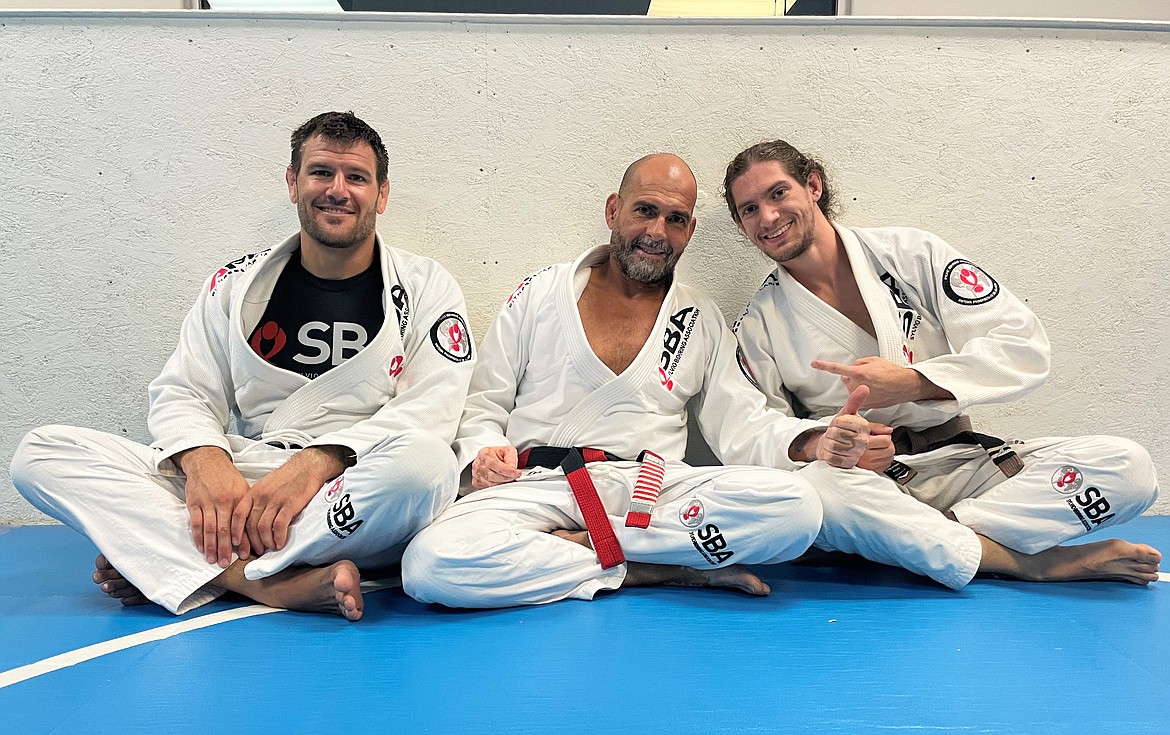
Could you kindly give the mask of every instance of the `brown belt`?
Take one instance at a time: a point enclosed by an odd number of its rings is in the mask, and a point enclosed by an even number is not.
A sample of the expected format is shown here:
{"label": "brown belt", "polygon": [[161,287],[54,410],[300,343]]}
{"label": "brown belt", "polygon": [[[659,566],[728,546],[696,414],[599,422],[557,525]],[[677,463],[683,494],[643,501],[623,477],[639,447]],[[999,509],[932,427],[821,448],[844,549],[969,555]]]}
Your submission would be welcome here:
{"label": "brown belt", "polygon": [[[925,453],[949,446],[964,445],[981,446],[1005,477],[1013,477],[1023,469],[1023,460],[1003,439],[973,431],[971,419],[965,415],[959,415],[941,424],[921,430],[911,430],[904,427],[895,427],[892,438],[897,455],[913,455]],[[918,473],[908,466],[895,460],[884,473],[903,486]]]}

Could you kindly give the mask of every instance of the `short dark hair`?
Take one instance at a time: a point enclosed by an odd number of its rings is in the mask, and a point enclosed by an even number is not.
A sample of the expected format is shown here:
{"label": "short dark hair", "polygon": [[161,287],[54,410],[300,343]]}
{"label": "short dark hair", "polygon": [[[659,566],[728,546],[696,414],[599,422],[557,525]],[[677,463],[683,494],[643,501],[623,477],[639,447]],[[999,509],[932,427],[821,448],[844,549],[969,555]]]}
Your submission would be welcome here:
{"label": "short dark hair", "polygon": [[738,224],[740,220],[735,202],[731,190],[732,184],[754,163],[769,161],[776,161],[782,164],[788,173],[803,186],[807,186],[809,176],[813,171],[818,174],[822,183],[822,192],[817,204],[827,219],[832,220],[836,210],[834,192],[829,183],[823,165],[810,158],[782,139],[758,143],[741,152],[728,164],[723,184],[723,195],[734,221]]}
{"label": "short dark hair", "polygon": [[348,146],[360,141],[368,143],[374,152],[376,161],[376,176],[379,186],[387,181],[388,173],[388,154],[379,134],[369,125],[350,112],[326,112],[313,117],[295,130],[291,137],[291,164],[293,171],[299,173],[305,142],[311,138],[317,136]]}

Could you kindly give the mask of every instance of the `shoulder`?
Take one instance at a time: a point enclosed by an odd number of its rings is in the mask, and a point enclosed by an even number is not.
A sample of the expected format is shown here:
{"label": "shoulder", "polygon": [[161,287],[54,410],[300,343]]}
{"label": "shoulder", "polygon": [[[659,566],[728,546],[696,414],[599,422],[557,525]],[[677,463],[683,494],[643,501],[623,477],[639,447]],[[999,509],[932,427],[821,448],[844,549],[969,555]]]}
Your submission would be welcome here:
{"label": "shoulder", "polygon": [[843,227],[855,235],[862,244],[875,253],[900,252],[931,249],[935,244],[944,242],[939,236],[931,232],[919,228],[909,227],[875,227],[869,228]]}
{"label": "shoulder", "polygon": [[400,281],[407,281],[421,285],[434,281],[446,283],[455,283],[455,279],[445,267],[436,260],[430,257],[394,247],[382,245],[384,257],[392,263],[394,271]]}
{"label": "shoulder", "polygon": [[224,265],[212,273],[207,282],[209,294],[213,297],[228,289],[238,279],[240,275],[248,271],[275,249],[270,247],[256,252],[244,255]]}
{"label": "shoulder", "polygon": [[547,294],[558,279],[558,274],[562,274],[570,268],[570,264],[560,263],[548,266],[524,277],[505,301],[503,309],[512,309]]}

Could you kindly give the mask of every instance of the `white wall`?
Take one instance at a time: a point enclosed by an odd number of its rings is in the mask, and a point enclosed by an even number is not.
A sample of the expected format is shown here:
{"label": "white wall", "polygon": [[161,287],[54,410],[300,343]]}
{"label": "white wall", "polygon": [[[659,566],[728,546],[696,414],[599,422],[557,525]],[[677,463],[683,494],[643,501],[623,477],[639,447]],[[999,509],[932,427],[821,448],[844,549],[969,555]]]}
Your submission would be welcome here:
{"label": "white wall", "polygon": [[753,292],[768,267],[735,232],[716,193],[726,161],[745,145],[778,135],[823,157],[846,203],[843,221],[858,225],[914,224],[942,234],[1030,303],[1046,322],[1054,347],[1054,374],[1048,385],[1018,405],[980,410],[983,429],[1006,436],[1116,432],[1144,442],[1170,480],[1162,420],[1169,406],[1165,283],[1170,269],[1170,118],[1170,26],[1146,25],[1144,30],[873,25],[853,20],[676,23],[644,19],[510,22],[443,17],[239,17],[180,13],[158,16],[0,14],[0,308],[5,329],[0,383],[0,522],[32,522],[41,519],[11,490],[5,466],[22,432],[45,422],[73,422],[145,440],[145,388],[172,347],[176,327],[207,273],[230,259],[274,242],[297,227],[282,181],[290,129],[320,110],[352,108],[382,132],[390,147],[392,195],[379,227],[390,242],[437,257],[461,279],[480,335],[500,302],[524,274],[605,239],[602,204],[628,162],[650,150],[675,149],[691,161],[701,181],[698,233],[683,263],[683,277],[715,293],[731,318]]}
{"label": "white wall", "polygon": [[929,16],[1077,18],[1155,20],[1170,20],[1170,4],[1163,0],[838,0],[838,15],[869,16]]}

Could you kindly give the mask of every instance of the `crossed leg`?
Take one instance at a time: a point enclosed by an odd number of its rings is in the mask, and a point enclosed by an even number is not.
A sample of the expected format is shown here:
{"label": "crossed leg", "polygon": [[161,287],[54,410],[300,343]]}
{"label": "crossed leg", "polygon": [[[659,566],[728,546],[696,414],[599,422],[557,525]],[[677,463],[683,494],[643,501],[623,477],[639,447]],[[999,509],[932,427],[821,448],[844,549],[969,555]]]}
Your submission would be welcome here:
{"label": "crossed leg", "polygon": [[[741,565],[731,565],[727,567],[705,570],[678,565],[653,564],[627,561],[627,572],[621,586],[628,587],[661,585],[734,589],[753,596],[767,596],[770,592],[770,587],[746,567]],[[592,549],[588,531],[556,530],[551,534]]]}
{"label": "crossed leg", "polygon": [[[243,568],[246,562],[236,561],[214,579],[213,583],[260,603],[275,607],[306,612],[337,614],[351,621],[361,619],[364,607],[360,587],[360,575],[353,562],[341,561],[325,567],[291,567],[268,577],[257,580],[245,579]],[[102,554],[96,558],[93,579],[105,593],[127,606],[144,604],[152,602],[119,573]]]}

